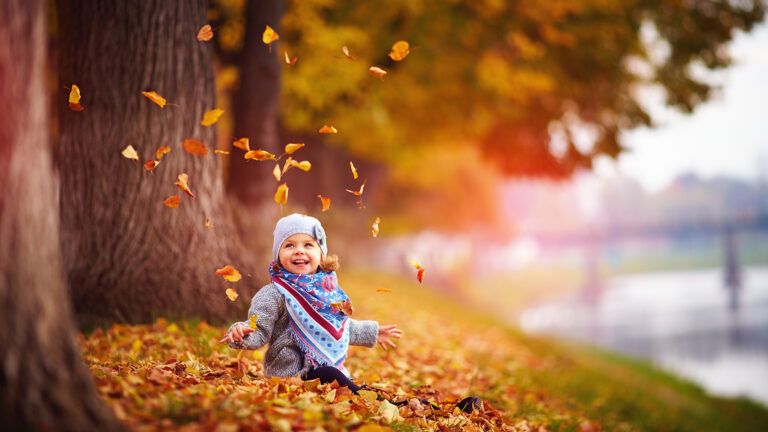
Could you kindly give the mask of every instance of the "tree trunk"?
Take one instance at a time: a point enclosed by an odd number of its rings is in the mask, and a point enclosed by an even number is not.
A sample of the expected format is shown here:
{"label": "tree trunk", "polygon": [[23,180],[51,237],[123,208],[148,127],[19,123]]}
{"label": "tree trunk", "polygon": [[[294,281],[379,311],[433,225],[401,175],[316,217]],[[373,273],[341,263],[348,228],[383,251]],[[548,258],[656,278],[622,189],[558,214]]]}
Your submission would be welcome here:
{"label": "tree trunk", "polygon": [[[246,33],[240,59],[241,84],[234,101],[235,109],[235,118],[234,133],[237,138],[248,137],[253,148],[260,148],[274,153],[279,152],[280,146],[278,134],[278,113],[280,86],[280,59],[276,42],[270,47],[263,43],[262,34],[267,24],[279,33],[280,29],[279,25],[283,12],[282,0],[248,1],[246,13]],[[227,187],[241,202],[260,205],[271,200],[276,188],[274,180],[271,173],[274,165],[266,162],[257,163],[245,160],[241,157],[236,157],[231,160]]]}
{"label": "tree trunk", "polygon": [[[234,286],[241,294],[241,306],[246,303],[252,280],[246,277],[251,269],[243,267],[244,252],[234,231],[231,212],[225,200],[219,156],[212,153],[201,157],[184,152],[181,145],[185,138],[195,138],[214,148],[216,128],[199,125],[204,112],[215,108],[211,45],[196,39],[197,30],[206,22],[206,2],[202,0],[151,1],[63,0],[59,6],[60,35],[60,81],[63,86],[79,84],[86,111],[75,113],[63,105],[60,111],[60,139],[62,243],[66,268],[78,317],[85,326],[107,321],[147,322],[160,315],[195,316],[214,321],[231,320],[241,308],[226,299],[224,280],[214,274],[216,269],[230,263],[243,272],[244,279]],[[144,171],[141,163],[154,158],[155,150],[166,144],[173,149],[153,172]],[[173,184],[180,173],[188,173],[194,198],[186,196]],[[169,100],[164,109],[142,96],[141,91],[155,91]],[[130,144],[139,151],[140,163],[122,157],[120,152]],[[163,200],[176,193],[182,196],[179,209],[164,207]],[[212,220],[213,228],[204,227],[205,218]]]}
{"label": "tree trunk", "polygon": [[4,24],[0,28],[0,37],[4,42],[0,47],[0,99],[13,102],[13,107],[0,116],[0,264],[0,403],[0,430],[122,430],[121,426],[98,396],[89,372],[81,360],[61,267],[54,181],[49,144],[48,97],[45,83],[46,30],[42,0],[5,0],[0,3]]}

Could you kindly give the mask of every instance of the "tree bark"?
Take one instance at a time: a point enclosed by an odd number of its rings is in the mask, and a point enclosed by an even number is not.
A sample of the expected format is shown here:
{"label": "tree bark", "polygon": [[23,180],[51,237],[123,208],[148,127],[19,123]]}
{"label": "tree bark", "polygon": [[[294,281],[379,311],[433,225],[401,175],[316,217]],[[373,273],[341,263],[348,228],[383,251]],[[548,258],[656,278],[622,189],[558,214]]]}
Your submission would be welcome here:
{"label": "tree bark", "polygon": [[[185,138],[195,138],[214,148],[216,128],[199,125],[204,112],[215,108],[211,45],[196,39],[197,30],[207,21],[205,0],[148,1],[64,0],[59,4],[60,44],[60,82],[64,85],[79,84],[86,111],[74,112],[62,105],[60,112],[60,138],[62,247],[76,311],[83,325],[88,326],[106,321],[147,322],[161,315],[194,316],[218,322],[232,319],[247,300],[252,281],[245,276],[251,269],[243,267],[245,253],[234,230],[231,212],[225,200],[219,157],[211,153],[204,157],[188,154],[180,146]],[[245,279],[235,286],[242,296],[240,306],[227,300],[224,291],[228,285],[213,272],[228,263],[241,270]],[[146,172],[140,164],[155,157],[155,150],[166,144],[173,149],[153,172]],[[188,173],[194,198],[184,195],[174,184],[179,173]],[[155,91],[169,100],[164,109],[142,96],[141,91]],[[130,144],[139,151],[140,163],[124,158],[120,152]],[[162,202],[173,194],[183,195],[179,209],[166,208]],[[206,217],[213,221],[214,228],[204,227]]]}
{"label": "tree bark", "polygon": [[[279,33],[283,9],[283,0],[248,1],[246,12],[246,30],[243,48],[240,57],[241,86],[234,99],[235,113],[234,133],[237,138],[248,137],[253,148],[260,148],[275,153],[280,153],[278,125],[278,116],[280,85],[280,59],[276,41],[270,48],[262,42],[262,34],[267,24]],[[271,172],[274,165],[265,162],[259,163],[245,160],[241,157],[236,157],[231,160],[227,185],[229,191],[237,197],[241,202],[260,205],[271,200],[276,188]]]}
{"label": "tree bark", "polygon": [[5,101],[12,101],[13,107],[0,116],[0,264],[0,408],[0,430],[122,430],[121,426],[98,396],[89,372],[81,360],[61,266],[54,180],[49,144],[48,95],[45,85],[46,28],[42,0],[4,0],[0,5],[4,22],[0,32],[0,98]]}

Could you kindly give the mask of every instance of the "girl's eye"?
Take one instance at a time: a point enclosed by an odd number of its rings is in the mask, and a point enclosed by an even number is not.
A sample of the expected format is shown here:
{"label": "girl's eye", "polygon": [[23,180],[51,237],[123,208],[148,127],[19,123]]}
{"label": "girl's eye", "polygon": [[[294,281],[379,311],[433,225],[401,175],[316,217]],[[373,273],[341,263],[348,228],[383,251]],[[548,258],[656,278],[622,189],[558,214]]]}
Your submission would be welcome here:
{"label": "girl's eye", "polygon": [[284,248],[288,249],[286,248],[289,248],[293,247],[293,244],[292,244],[288,243],[290,244],[286,244],[285,243]]}
{"label": "girl's eye", "polygon": [[310,248],[314,247],[314,244],[312,243],[307,243],[306,242],[305,247]]}

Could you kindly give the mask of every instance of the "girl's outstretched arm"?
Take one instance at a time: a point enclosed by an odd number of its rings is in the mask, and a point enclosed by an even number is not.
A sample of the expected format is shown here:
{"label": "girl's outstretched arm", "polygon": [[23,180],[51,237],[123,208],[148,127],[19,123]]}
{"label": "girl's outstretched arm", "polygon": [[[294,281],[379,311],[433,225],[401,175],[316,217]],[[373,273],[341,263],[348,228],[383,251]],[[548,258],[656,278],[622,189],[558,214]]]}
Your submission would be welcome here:
{"label": "girl's outstretched arm", "polygon": [[231,347],[241,349],[257,349],[263,346],[270,340],[274,325],[279,315],[281,306],[284,307],[282,296],[272,284],[265,286],[256,293],[253,298],[248,313],[248,318],[255,316],[256,325],[255,329],[250,326],[248,321],[234,323],[229,329],[226,334],[219,342],[229,343]]}
{"label": "girl's outstretched arm", "polygon": [[380,346],[386,351],[389,347],[396,348],[396,346],[392,339],[400,339],[402,336],[402,331],[398,329],[396,324],[391,325],[379,326],[378,331],[378,336],[377,341]]}

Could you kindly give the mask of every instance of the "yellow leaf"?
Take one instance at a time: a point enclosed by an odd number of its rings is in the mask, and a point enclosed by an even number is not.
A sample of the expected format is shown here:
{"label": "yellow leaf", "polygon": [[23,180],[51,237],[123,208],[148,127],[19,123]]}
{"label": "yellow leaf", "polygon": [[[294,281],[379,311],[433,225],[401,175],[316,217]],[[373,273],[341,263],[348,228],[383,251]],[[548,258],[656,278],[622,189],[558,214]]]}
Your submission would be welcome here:
{"label": "yellow leaf", "polygon": [[358,395],[369,402],[374,403],[377,401],[377,393],[373,391],[369,390],[358,390]]}
{"label": "yellow leaf", "polygon": [[238,295],[238,294],[235,290],[231,288],[227,288],[225,292],[230,301],[234,301],[237,299]]}
{"label": "yellow leaf", "polygon": [[167,104],[167,103],[166,99],[161,96],[157,93],[153,91],[150,92],[142,91],[142,94],[156,104],[162,108]]}
{"label": "yellow leaf", "polygon": [[250,315],[249,318],[248,325],[253,329],[257,329],[257,326],[258,314],[252,314],[254,315]]}
{"label": "yellow leaf", "polygon": [[82,111],[85,109],[83,105],[80,105],[81,95],[78,85],[73,84],[70,91],[69,98],[69,104],[70,108],[74,111]]}
{"label": "yellow leaf", "polygon": [[277,179],[275,180],[279,182],[282,176],[282,173],[280,168],[278,164],[276,164],[274,169],[273,170],[272,175]]}
{"label": "yellow leaf", "polygon": [[384,423],[389,424],[396,421],[403,421],[404,419],[399,413],[398,407],[392,404],[386,400],[382,400],[379,406],[378,412],[377,414],[383,419]]}
{"label": "yellow leaf", "polygon": [[165,200],[163,202],[164,205],[170,208],[178,208],[180,204],[181,198],[180,196],[176,194],[177,195],[173,195]]}
{"label": "yellow leaf", "polygon": [[373,75],[379,78],[383,78],[387,73],[386,71],[378,67],[374,66],[373,66],[369,68],[369,72]]}
{"label": "yellow leaf", "polygon": [[377,216],[375,220],[373,223],[371,228],[373,237],[375,238],[378,236],[379,232],[379,228],[380,218],[378,217]]}
{"label": "yellow leaf", "polygon": [[320,134],[334,134],[338,133],[336,128],[335,128],[332,126],[324,125],[319,131]]}
{"label": "yellow leaf", "polygon": [[331,198],[329,197],[324,197],[321,195],[317,195],[321,202],[322,208],[322,212],[329,210],[331,203]]}
{"label": "yellow leaf", "polygon": [[377,288],[376,291],[379,292],[391,292],[391,289],[382,287],[381,288]]}
{"label": "yellow leaf", "polygon": [[288,54],[286,50],[284,53],[285,61],[288,65],[293,65],[297,62],[298,58],[299,57],[295,56],[291,59]]}
{"label": "yellow leaf", "polygon": [[217,108],[205,112],[200,124],[204,126],[209,126],[215,124],[224,112],[224,110]]}
{"label": "yellow leaf", "polygon": [[209,229],[213,228],[213,224],[211,219],[207,217],[204,220],[204,227],[208,229]]}
{"label": "yellow leaf", "polygon": [[235,268],[231,265],[226,265],[221,268],[216,270],[215,274],[222,277],[226,280],[230,282],[235,282],[239,281],[242,277],[241,273]]}
{"label": "yellow leaf", "polygon": [[397,41],[393,46],[390,53],[389,52],[389,57],[396,61],[400,61],[407,57],[410,51],[409,48],[409,43],[405,41]]}
{"label": "yellow leaf", "polygon": [[350,60],[355,60],[356,58],[350,54],[349,48],[347,46],[343,46],[342,49],[342,51],[346,58]]}
{"label": "yellow leaf", "polygon": [[233,142],[233,146],[237,148],[241,149],[247,152],[250,151],[249,140],[248,138],[241,138]]}
{"label": "yellow leaf", "polygon": [[308,161],[303,161],[299,162],[294,160],[295,161],[292,161],[291,165],[296,167],[306,172],[310,171],[311,167],[311,163]]}
{"label": "yellow leaf", "polygon": [[130,159],[138,161],[139,157],[137,151],[131,146],[133,145],[128,145],[121,153],[124,157]]}
{"label": "yellow leaf", "polygon": [[165,154],[167,154],[171,152],[171,150],[170,146],[166,145],[159,147],[156,151],[155,155],[158,162],[163,158]]}
{"label": "yellow leaf", "polygon": [[364,188],[366,183],[366,181],[365,180],[358,191],[354,191],[347,189],[345,190],[348,192],[356,196],[360,197],[363,193]]}
{"label": "yellow leaf", "polygon": [[197,40],[199,41],[203,41],[203,42],[211,40],[213,36],[213,31],[210,25],[209,24],[205,24],[200,28],[198,33],[197,36]]}
{"label": "yellow leaf", "polygon": [[263,150],[253,150],[245,153],[244,158],[247,160],[255,160],[259,161],[270,160],[275,160],[275,155],[267,151]]}
{"label": "yellow leaf", "polygon": [[217,149],[213,151],[215,152],[213,153],[220,155],[228,155],[231,153],[228,151]]}
{"label": "yellow leaf", "polygon": [[190,189],[188,184],[189,180],[188,174],[184,173],[180,173],[182,174],[179,174],[178,179],[174,184],[180,189],[191,197],[194,197],[194,195]]}
{"label": "yellow leaf", "polygon": [[352,161],[349,162],[350,167],[353,177],[354,180],[358,179],[358,173]]}
{"label": "yellow leaf", "polygon": [[280,204],[284,204],[287,202],[288,194],[289,189],[286,183],[282,183],[278,188],[275,194],[274,199],[276,203]]}
{"label": "yellow leaf", "polygon": [[305,144],[301,143],[290,143],[285,146],[285,153],[291,155],[289,154],[293,154],[296,151],[305,146]]}
{"label": "yellow leaf", "polygon": [[279,35],[268,25],[266,25],[266,27],[263,33],[262,39],[264,43],[269,45],[270,44],[275,41],[279,39]]}
{"label": "yellow leaf", "polygon": [[182,146],[185,151],[193,155],[200,156],[205,156],[208,154],[208,150],[206,146],[200,141],[195,139],[184,139]]}

